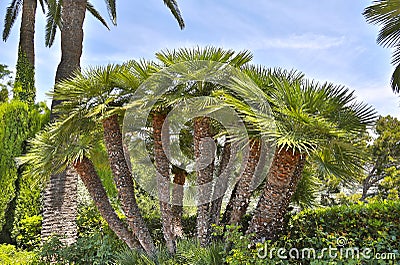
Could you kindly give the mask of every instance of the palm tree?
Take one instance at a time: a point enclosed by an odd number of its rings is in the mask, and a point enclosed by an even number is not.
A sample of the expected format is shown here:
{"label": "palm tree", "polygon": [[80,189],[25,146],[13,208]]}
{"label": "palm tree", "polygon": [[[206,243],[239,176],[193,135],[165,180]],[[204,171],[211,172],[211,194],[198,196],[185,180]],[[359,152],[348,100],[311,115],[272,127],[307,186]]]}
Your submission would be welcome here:
{"label": "palm tree", "polygon": [[391,85],[394,92],[400,92],[400,48],[399,44],[400,28],[400,22],[399,24],[400,14],[399,12],[400,4],[398,1],[386,0],[378,0],[373,2],[373,4],[364,10],[363,14],[366,19],[368,23],[380,25],[381,27],[377,39],[377,43],[382,46],[395,49],[392,55],[392,64],[395,65],[395,70],[392,75],[391,81]]}
{"label": "palm tree", "polygon": [[[13,0],[7,8],[3,32],[3,41],[7,41],[8,37],[21,9],[22,9],[22,13],[18,51],[17,69],[14,92],[14,97],[33,105],[35,98],[35,86],[34,73],[35,61],[34,40],[37,0]],[[61,25],[60,21],[61,15],[61,3],[54,0],[39,0],[44,14],[46,5],[48,8],[47,16],[48,20],[48,24],[46,28],[46,45],[50,46],[54,40],[57,25]],[[107,24],[94,7],[88,2],[88,10],[108,28]],[[114,10],[112,17],[115,17],[115,3],[114,4],[114,9],[112,9],[112,1],[106,1],[109,7],[109,10]]]}
{"label": "palm tree", "polygon": [[154,146],[154,158],[157,171],[157,182],[159,199],[163,230],[165,240],[170,253],[175,254],[176,250],[175,232],[173,225],[173,219],[172,208],[170,202],[170,164],[167,156],[164,150],[169,147],[169,141],[167,116],[167,112],[163,111],[160,107],[153,112],[152,117],[152,123]]}
{"label": "palm tree", "polygon": [[356,172],[362,170],[361,158],[351,140],[351,136],[365,131],[366,127],[372,124],[375,118],[375,113],[370,107],[355,102],[353,93],[349,93],[348,89],[330,84],[319,84],[295,78],[293,80],[293,73],[275,71],[269,78],[264,78],[269,81],[262,87],[271,105],[277,125],[276,131],[272,132],[267,128],[260,133],[272,134],[276,139],[277,147],[271,167],[268,174],[266,182],[248,229],[246,233],[255,233],[257,237],[275,238],[283,225],[283,218],[287,211],[287,207],[300,180],[307,157],[313,158],[317,153],[330,147],[335,160],[340,161],[343,168],[341,178],[348,178]]}
{"label": "palm tree", "polygon": [[239,180],[236,184],[233,190],[229,201],[226,208],[222,221],[225,224],[238,224],[241,219],[246,212],[248,207],[253,190],[252,187],[252,181],[258,164],[260,159],[261,153],[261,141],[256,137],[251,138],[248,144],[250,149],[247,161],[246,161],[244,170]]}
{"label": "palm tree", "polygon": [[64,172],[69,163],[73,165],[72,166],[80,176],[83,182],[101,215],[105,219],[112,231],[132,249],[141,249],[133,234],[119,217],[111,205],[101,181],[90,158],[92,154],[93,148],[98,141],[101,131],[99,127],[92,119],[84,117],[80,119],[67,119],[63,122],[57,122],[50,125],[43,131],[38,134],[29,142],[30,148],[26,156],[21,158],[23,162],[32,165],[31,170],[28,174],[31,174],[39,178],[49,177],[54,172]]}
{"label": "palm tree", "polygon": [[[167,50],[156,53],[156,57],[167,66],[188,61],[211,61],[230,64],[236,67],[243,65],[252,59],[252,55],[246,51],[237,54],[232,50],[225,50],[220,48],[210,47],[202,48],[198,47],[191,49],[184,48],[172,51]],[[199,186],[209,183],[213,180],[214,168],[214,151],[205,139],[212,139],[213,135],[211,131],[211,121],[209,117],[203,116],[195,117],[193,123],[194,155],[196,162],[196,168],[198,166],[196,184]],[[197,234],[202,247],[209,243],[211,228],[210,203],[204,203],[198,206],[197,215]],[[214,84],[197,81],[184,87],[184,92],[175,94],[179,95],[184,95],[184,97],[209,96],[215,88]],[[199,201],[208,201],[211,197],[211,191],[200,189],[197,195]]]}
{"label": "palm tree", "polygon": [[[36,16],[37,0],[13,0],[7,8],[6,15],[4,20],[3,41],[6,41],[22,7],[22,15],[20,29],[20,33],[18,51],[16,78],[14,94],[14,98],[17,98],[30,104],[34,104],[35,98],[34,71],[35,62],[34,39]],[[43,0],[41,0],[40,3],[44,13],[44,5]]]}
{"label": "palm tree", "polygon": [[[103,130],[103,137],[106,147],[112,172],[117,189],[122,208],[126,217],[129,226],[134,233],[145,250],[150,255],[155,254],[155,247],[148,229],[142,217],[135,198],[134,187],[131,171],[125,157],[119,120],[124,112],[123,106],[141,82],[139,78],[140,75],[133,66],[141,67],[140,63],[130,61],[129,66],[123,66],[109,65],[105,67],[99,67],[91,69],[82,73],[78,73],[74,78],[59,82],[54,93],[54,98],[63,102],[58,108],[61,115],[73,117],[84,114],[101,123]],[[148,65],[144,67],[149,67],[152,65]]]}

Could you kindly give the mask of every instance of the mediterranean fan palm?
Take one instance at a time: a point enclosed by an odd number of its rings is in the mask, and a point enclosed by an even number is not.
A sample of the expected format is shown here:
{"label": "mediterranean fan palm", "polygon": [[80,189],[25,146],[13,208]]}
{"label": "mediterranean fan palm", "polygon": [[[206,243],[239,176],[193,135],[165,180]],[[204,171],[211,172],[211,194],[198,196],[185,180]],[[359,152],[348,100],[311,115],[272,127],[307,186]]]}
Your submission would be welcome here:
{"label": "mediterranean fan palm", "polygon": [[82,118],[91,119],[96,124],[102,125],[104,143],[105,143],[109,159],[112,172],[117,189],[122,208],[126,216],[129,226],[137,237],[142,246],[148,254],[154,254],[155,248],[149,232],[140,213],[135,197],[132,175],[128,165],[125,159],[119,120],[120,116],[124,113],[124,109],[123,105],[128,102],[135,90],[140,85],[141,79],[141,74],[134,69],[140,68],[141,63],[133,61],[125,65],[110,65],[103,67],[97,67],[78,73],[72,78],[63,81],[57,84],[55,91],[53,95],[56,100],[63,102],[55,108],[56,114],[63,120],[64,128],[67,126],[71,127]]}
{"label": "mediterranean fan palm", "polygon": [[[351,137],[363,131],[374,122],[375,113],[370,107],[356,102],[353,94],[348,89],[330,84],[322,84],[305,80],[301,74],[292,71],[270,70],[259,67],[251,67],[245,71],[263,91],[271,106],[276,125],[273,130],[263,124],[270,124],[261,116],[251,117],[251,112],[246,107],[234,100],[227,101],[231,106],[236,107],[239,112],[246,113],[253,122],[259,126],[260,134],[275,138],[277,146],[272,164],[262,193],[247,232],[254,233],[259,237],[274,238],[282,227],[285,213],[302,175],[303,170],[307,157],[311,161],[323,152],[330,150],[330,158],[338,162],[330,168],[332,174],[337,174],[344,179],[348,179],[356,172],[361,170],[361,158],[351,140],[355,137]],[[251,86],[242,88],[252,90]],[[237,85],[242,86],[238,81]]]}
{"label": "mediterranean fan palm", "polygon": [[[167,50],[156,53],[156,57],[166,66],[176,65],[180,63],[192,61],[210,61],[224,64],[228,64],[234,67],[238,67],[249,62],[253,56],[247,51],[236,53],[232,50],[225,50],[221,48],[211,47],[200,48],[200,47],[190,49],[186,48],[175,50]],[[211,126],[212,120],[208,117],[200,115],[194,118],[193,126],[194,130],[194,155],[199,167],[201,163],[199,161],[207,160],[214,157],[214,153],[212,148],[205,148],[204,141],[205,138],[212,138]],[[171,105],[192,97],[210,96],[212,91],[216,89],[216,84],[194,80],[189,81],[195,81],[177,88],[181,90],[171,96],[175,99],[168,99]],[[211,229],[211,216],[209,203],[204,203],[198,206],[197,225],[197,232],[201,245],[207,245],[209,241]],[[209,183],[213,180],[214,168],[214,158],[206,166],[201,169],[197,170],[197,175],[196,184],[200,186]],[[199,201],[207,201],[211,196],[211,191],[207,190],[199,190],[198,196]]]}

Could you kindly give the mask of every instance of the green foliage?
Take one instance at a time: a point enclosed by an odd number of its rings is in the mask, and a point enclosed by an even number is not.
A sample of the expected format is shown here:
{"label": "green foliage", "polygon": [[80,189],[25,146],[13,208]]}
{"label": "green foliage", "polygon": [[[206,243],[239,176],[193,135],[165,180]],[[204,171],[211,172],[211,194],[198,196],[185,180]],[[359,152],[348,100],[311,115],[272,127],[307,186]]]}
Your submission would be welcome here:
{"label": "green foliage", "polygon": [[[12,102],[0,104],[0,119],[2,122],[0,126],[0,185],[2,188],[0,192],[0,225],[2,232],[1,241],[10,242],[10,234],[13,224],[16,205],[20,204],[25,200],[25,205],[34,205],[38,201],[30,201],[28,194],[38,192],[31,189],[36,186],[29,186],[28,180],[21,177],[23,168],[17,165],[15,158],[24,153],[26,146],[26,140],[34,135],[43,125],[47,121],[48,113],[43,113],[39,108],[31,108],[25,103],[18,101],[12,101]],[[20,218],[24,218],[23,212],[25,210],[23,205],[19,214]],[[21,192],[24,199],[16,201],[17,195]],[[33,211],[33,215],[37,214],[37,211]]]}
{"label": "green foliage", "polygon": [[9,98],[9,91],[8,89],[12,87],[11,74],[12,73],[11,71],[6,68],[8,68],[6,65],[0,64],[0,104],[4,102],[7,102]]}
{"label": "green foliage", "polygon": [[36,92],[35,83],[35,74],[34,67],[29,61],[25,53],[19,48],[18,58],[16,68],[16,76],[13,91],[13,99],[19,100],[28,104],[33,105],[35,101]]}
{"label": "green foliage", "polygon": [[1,245],[0,246],[0,264],[5,265],[19,265],[36,264],[36,253],[32,252],[17,250],[15,246],[11,245],[3,244]]}
{"label": "green foliage", "polygon": [[123,247],[123,243],[117,239],[114,235],[98,232],[78,238],[77,242],[69,246],[65,246],[58,237],[51,237],[41,248],[39,255],[43,263],[47,264],[51,261],[55,261],[58,264],[100,264],[113,264],[114,257],[116,252],[121,251]]}
{"label": "green foliage", "polygon": [[[330,208],[321,208],[314,210],[306,210],[292,217],[285,233],[275,242],[267,241],[262,244],[253,242],[251,236],[245,235],[240,231],[240,227],[230,226],[223,228],[216,228],[216,235],[224,237],[225,248],[223,252],[226,264],[355,264],[388,264],[389,260],[375,260],[361,255],[355,256],[340,254],[340,247],[344,249],[357,247],[361,250],[372,249],[372,256],[376,253],[395,253],[396,259],[400,258],[400,247],[399,243],[400,227],[400,202],[388,201],[371,204],[358,204],[350,206],[338,206]],[[309,248],[316,250],[316,259],[299,256],[299,259],[289,257],[289,252],[293,247],[300,251]],[[285,249],[287,258],[280,258],[277,253],[279,248]],[[328,249],[333,248],[333,253],[339,253],[337,257],[329,256],[328,251],[322,252],[324,248]]]}
{"label": "green foliage", "polygon": [[28,250],[33,250],[40,245],[41,239],[40,233],[42,225],[42,217],[38,215],[28,216],[16,223],[13,231],[18,246]]}
{"label": "green foliage", "polygon": [[158,264],[177,265],[218,265],[223,264],[223,258],[222,253],[223,249],[223,245],[218,243],[214,243],[207,247],[200,247],[200,243],[195,240],[182,240],[177,242],[177,252],[175,256],[170,256],[166,249],[159,249],[156,256],[152,258],[146,256],[143,252],[126,249],[116,255],[116,260],[117,264],[126,265],[154,265]]}
{"label": "green foliage", "polygon": [[[364,198],[368,196],[375,196],[375,199],[392,199],[397,200],[400,196],[400,121],[396,118],[388,116],[378,118],[375,128],[375,132],[377,136],[373,142],[374,143],[367,148],[371,157],[367,165],[368,169],[367,176],[363,179],[364,195],[363,193]],[[365,193],[372,187],[378,188],[373,192]]]}
{"label": "green foliage", "polygon": [[12,84],[11,77],[12,72],[9,69],[8,71],[8,66],[3,64],[0,64],[0,87],[3,88],[11,87]]}

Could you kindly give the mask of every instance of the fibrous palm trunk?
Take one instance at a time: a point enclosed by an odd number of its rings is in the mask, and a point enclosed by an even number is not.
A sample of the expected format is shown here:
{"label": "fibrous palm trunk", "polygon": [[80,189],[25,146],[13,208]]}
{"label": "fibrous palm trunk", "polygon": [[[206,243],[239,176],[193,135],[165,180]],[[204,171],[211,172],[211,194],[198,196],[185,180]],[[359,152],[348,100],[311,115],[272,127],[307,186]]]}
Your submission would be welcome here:
{"label": "fibrous palm trunk", "polygon": [[260,198],[249,226],[247,233],[255,233],[257,238],[275,239],[283,227],[284,217],[287,211],[287,207],[300,179],[302,170],[304,165],[304,157],[302,157],[300,153],[290,148],[285,149],[277,149],[275,153],[273,161],[269,171],[263,192]]}
{"label": "fibrous palm trunk", "polygon": [[209,244],[211,231],[211,224],[210,205],[209,201],[212,195],[211,185],[205,185],[210,184],[213,178],[214,164],[215,144],[212,139],[210,128],[210,119],[207,117],[199,117],[194,119],[194,151],[196,162],[197,177],[196,182],[198,189],[197,199],[199,204],[197,211],[197,233],[201,246],[205,246]]}
{"label": "fibrous palm trunk", "polygon": [[[44,194],[44,199],[42,233],[42,241],[53,234],[62,236],[65,243],[70,244],[76,241],[77,231],[76,219],[77,213],[77,184],[78,176],[71,168],[59,174],[52,174]],[[74,71],[80,69],[80,60],[82,52],[83,32],[83,23],[85,18],[86,6],[87,0],[63,0],[62,5],[62,17],[63,25],[61,31],[61,60],[57,69],[55,81],[56,83],[61,80],[70,77]],[[53,108],[61,102],[53,99],[51,109],[51,120],[53,121],[57,118]]]}
{"label": "fibrous palm trunk", "polygon": [[225,171],[229,163],[231,156],[231,143],[225,143],[222,153],[221,161],[219,167],[218,178],[214,186],[213,195],[213,199],[211,203],[211,224],[219,225],[220,214],[222,205],[223,197],[227,189],[230,175],[231,172]]}
{"label": "fibrous palm trunk", "polygon": [[34,67],[35,62],[34,43],[35,23],[37,3],[37,0],[23,0],[22,11],[19,46],[22,52],[24,53],[32,67]]}
{"label": "fibrous palm trunk", "polygon": [[118,216],[114,210],[108,198],[105,190],[92,162],[86,157],[83,157],[81,160],[74,163],[74,167],[76,171],[80,176],[82,181],[87,189],[89,193],[101,215],[106,221],[112,231],[132,249],[140,249],[140,246],[135,239],[134,234],[131,232],[129,230],[125,224]]}
{"label": "fibrous palm trunk", "polygon": [[158,192],[162,222],[163,232],[169,252],[173,254],[176,252],[176,246],[175,235],[172,223],[173,219],[170,201],[170,190],[169,186],[170,182],[169,161],[164,150],[169,147],[169,142],[168,127],[166,121],[166,114],[154,112],[152,121],[153,127],[154,151],[155,163],[157,171],[157,180]]}
{"label": "fibrous palm trunk", "polygon": [[174,184],[172,192],[172,204],[171,208],[172,212],[172,226],[175,237],[183,238],[183,234],[182,216],[183,212],[183,203],[184,189],[183,185],[185,184],[187,173],[184,169],[173,167],[173,171],[174,175],[173,182]]}
{"label": "fibrous palm trunk", "polygon": [[143,219],[136,201],[134,190],[133,178],[130,170],[125,158],[122,139],[122,135],[118,119],[118,115],[115,114],[103,120],[104,139],[112,172],[117,189],[122,209],[126,217],[129,226],[138,239],[144,250],[150,255],[154,255],[155,251],[155,247],[149,231]]}
{"label": "fibrous palm trunk", "polygon": [[226,224],[238,224],[240,220],[246,212],[249,204],[252,192],[252,185],[253,179],[260,156],[261,149],[260,148],[260,139],[254,138],[249,141],[249,154],[248,159],[246,163],[245,168],[231,195],[230,201],[229,201],[224,214],[223,221]]}
{"label": "fibrous palm trunk", "polygon": [[35,96],[36,92],[34,78],[35,55],[34,48],[35,20],[36,16],[37,0],[24,0],[22,7],[22,15],[20,31],[18,58],[16,68],[15,89],[13,91],[14,99],[18,99],[31,105],[33,105],[35,101]]}

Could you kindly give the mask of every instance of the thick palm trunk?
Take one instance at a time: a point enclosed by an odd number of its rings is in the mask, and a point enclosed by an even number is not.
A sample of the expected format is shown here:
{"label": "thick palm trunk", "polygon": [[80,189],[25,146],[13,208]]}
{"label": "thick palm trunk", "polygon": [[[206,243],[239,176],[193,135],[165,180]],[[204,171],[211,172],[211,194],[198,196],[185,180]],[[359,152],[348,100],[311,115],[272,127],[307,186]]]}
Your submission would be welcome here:
{"label": "thick palm trunk", "polygon": [[304,164],[302,156],[297,152],[289,148],[288,149],[276,150],[275,154],[267,179],[264,189],[254,213],[253,217],[248,228],[247,233],[255,233],[257,238],[262,238],[273,239],[277,237],[283,225],[283,219],[287,209],[287,207],[300,179],[302,169]]}
{"label": "thick palm trunk", "polygon": [[171,206],[170,201],[170,191],[169,186],[170,182],[169,165],[169,161],[163,149],[164,148],[168,148],[169,142],[168,128],[169,127],[165,126],[163,131],[163,126],[166,121],[166,114],[154,113],[152,122],[153,126],[154,152],[155,159],[155,163],[157,170],[157,180],[158,192],[160,203],[160,209],[161,213],[164,238],[166,240],[166,244],[170,253],[174,254],[176,251],[176,246],[175,235],[172,223],[173,219]]}
{"label": "thick palm trunk", "polygon": [[129,226],[137,237],[142,246],[149,255],[153,255],[155,252],[155,247],[149,231],[142,217],[135,197],[133,181],[131,172],[125,159],[122,140],[122,135],[118,119],[118,115],[113,115],[103,120],[104,138],[108,154],[110,165],[116,186],[118,191],[118,195],[120,200],[122,209],[126,217]]}
{"label": "thick palm trunk", "polygon": [[211,197],[212,190],[206,184],[211,182],[213,178],[215,146],[212,141],[210,129],[210,121],[208,117],[201,117],[199,118],[195,118],[194,123],[194,151],[196,162],[197,179],[196,183],[198,190],[197,198],[199,203],[197,213],[197,233],[201,246],[205,246],[209,244],[211,231],[211,224],[210,205],[209,201]]}
{"label": "thick palm trunk", "polygon": [[[83,44],[83,23],[85,18],[86,6],[87,0],[63,0],[62,5],[62,17],[63,25],[61,29],[61,60],[57,68],[55,80],[56,83],[71,76],[75,71],[80,69],[80,59],[82,54]],[[55,106],[61,103],[61,101],[53,99],[51,107],[51,121],[55,118],[53,110]]]}
{"label": "thick palm trunk", "polygon": [[175,237],[183,238],[183,235],[182,215],[183,213],[183,204],[184,190],[183,185],[185,184],[187,173],[185,170],[175,167],[173,169],[174,176],[173,181],[174,184],[172,192],[172,204],[171,208],[172,212],[172,226]]}
{"label": "thick palm trunk", "polygon": [[35,22],[37,4],[37,0],[23,0],[22,13],[20,32],[19,46],[21,50],[25,55],[28,61],[32,67],[34,67],[35,61],[34,44]]}
{"label": "thick palm trunk", "polygon": [[[65,242],[68,244],[75,242],[77,234],[76,215],[77,217],[77,182],[78,176],[71,169],[58,174],[52,174],[44,194],[44,202],[42,230],[42,239],[44,240],[49,236],[54,234],[63,236]],[[55,81],[56,83],[61,80],[70,77],[72,73],[80,68],[80,58],[82,53],[83,31],[83,23],[85,18],[86,4],[87,0],[63,0],[62,6],[63,10],[62,15],[63,26],[61,30],[61,47],[62,57],[57,69]],[[51,121],[57,119],[53,108],[61,102],[53,99],[51,109]]]}
{"label": "thick palm trunk", "polygon": [[249,141],[249,156],[242,174],[232,193],[230,200],[227,206],[224,214],[223,221],[226,224],[238,224],[240,220],[246,212],[249,204],[252,192],[252,183],[256,168],[260,158],[260,139],[254,138]]}
{"label": "thick palm trunk", "polygon": [[14,99],[18,99],[32,105],[34,104],[36,91],[34,81],[34,70],[35,62],[34,43],[35,23],[37,3],[37,0],[23,0],[22,9],[22,14],[20,30],[20,34],[18,54],[16,69],[15,88],[13,91]]}
{"label": "thick palm trunk", "polygon": [[211,224],[219,225],[220,214],[222,205],[223,197],[227,189],[230,175],[231,172],[225,172],[230,160],[231,156],[231,143],[225,143],[222,154],[221,161],[219,167],[218,178],[214,186],[213,197],[211,204]]}
{"label": "thick palm trunk", "polygon": [[125,224],[118,216],[112,207],[108,197],[100,179],[96,172],[93,164],[87,157],[83,157],[81,161],[74,162],[74,167],[76,171],[80,176],[83,182],[95,204],[101,215],[106,221],[112,231],[114,231],[116,235],[128,245],[130,249],[140,249],[140,246],[135,239],[134,234],[131,232],[129,230]]}

